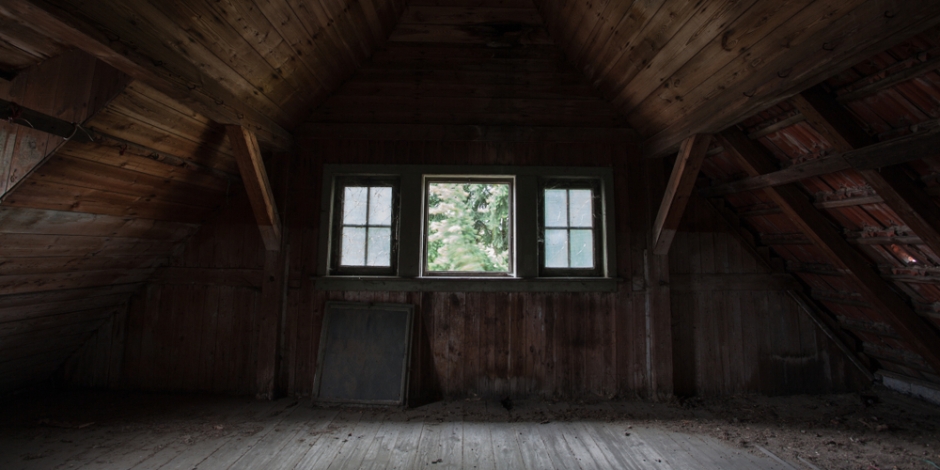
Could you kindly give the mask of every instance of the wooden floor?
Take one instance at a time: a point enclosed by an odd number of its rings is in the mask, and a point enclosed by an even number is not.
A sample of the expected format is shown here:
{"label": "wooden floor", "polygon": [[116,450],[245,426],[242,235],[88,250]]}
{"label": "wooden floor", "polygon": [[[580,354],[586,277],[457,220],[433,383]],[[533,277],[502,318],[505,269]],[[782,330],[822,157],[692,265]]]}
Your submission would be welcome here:
{"label": "wooden floor", "polygon": [[792,468],[768,457],[730,446],[711,437],[669,431],[649,420],[633,420],[615,403],[575,407],[544,402],[516,403],[511,413],[495,402],[469,401],[433,404],[405,411],[363,408],[316,408],[307,403],[286,399],[270,402],[254,402],[242,399],[231,399],[152,396],[136,396],[128,398],[27,407],[0,417],[0,469],[310,469],[459,468],[608,469],[783,469]]}

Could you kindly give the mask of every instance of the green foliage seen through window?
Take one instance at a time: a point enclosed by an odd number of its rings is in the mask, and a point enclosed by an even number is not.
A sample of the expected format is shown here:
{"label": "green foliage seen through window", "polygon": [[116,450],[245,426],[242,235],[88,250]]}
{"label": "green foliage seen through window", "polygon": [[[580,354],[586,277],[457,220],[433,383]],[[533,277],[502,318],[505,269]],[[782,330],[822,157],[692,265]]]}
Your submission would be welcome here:
{"label": "green foliage seen through window", "polygon": [[506,183],[455,183],[431,182],[428,191],[427,264],[430,272],[508,272],[510,268],[510,185]]}

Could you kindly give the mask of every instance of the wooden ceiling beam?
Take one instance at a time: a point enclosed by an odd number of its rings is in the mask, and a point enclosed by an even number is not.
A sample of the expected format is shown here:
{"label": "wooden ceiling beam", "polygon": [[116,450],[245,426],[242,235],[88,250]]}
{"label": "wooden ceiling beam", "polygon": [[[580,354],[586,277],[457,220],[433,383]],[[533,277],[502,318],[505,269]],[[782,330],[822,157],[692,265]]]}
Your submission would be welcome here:
{"label": "wooden ceiling beam", "polygon": [[254,214],[259,227],[266,250],[271,252],[280,250],[281,224],[273,193],[256,138],[251,131],[241,126],[229,125],[227,131]]}
{"label": "wooden ceiling beam", "polygon": [[293,138],[291,134],[267,116],[247,105],[215,80],[198,71],[198,80],[189,80],[183,77],[190,75],[169,69],[165,61],[143,55],[134,48],[120,42],[120,39],[110,40],[106,30],[88,24],[41,0],[5,0],[0,6],[0,13],[27,27],[38,31],[62,43],[72,45],[190,107],[220,124],[244,126],[252,130],[267,145],[276,150],[287,151],[291,150]]}
{"label": "wooden ceiling beam", "polygon": [[[844,238],[834,224],[825,217],[795,185],[789,184],[765,189],[765,192],[783,212],[814,244],[827,259],[845,272],[859,287],[863,295],[883,316],[908,343],[912,350],[921,355],[934,370],[940,372],[940,332],[924,318],[917,314],[906,301],[900,297],[880,275],[867,259]],[[718,139],[740,167],[753,176],[772,172],[775,166],[772,155],[737,129],[732,129],[719,134]]]}
{"label": "wooden ceiling beam", "polygon": [[905,136],[840,153],[836,153],[802,163],[796,164],[781,170],[775,165],[771,165],[768,172],[704,189],[703,193],[707,198],[733,193],[767,188],[797,182],[808,178],[820,176],[839,171],[854,169],[860,171],[878,169],[916,160],[933,157],[940,155],[940,127]]}
{"label": "wooden ceiling beam", "polygon": [[682,144],[665,191],[653,228],[654,254],[661,255],[667,255],[679,225],[691,194],[709,146],[713,139],[712,135],[702,134],[696,134],[686,139]]}
{"label": "wooden ceiling beam", "polygon": [[[858,169],[860,174],[883,200],[922,241],[935,253],[940,253],[940,209],[928,194],[906,175],[904,170],[899,164],[878,169]],[[846,152],[872,145],[874,141],[856,122],[848,111],[823,89],[816,87],[792,98],[790,102],[806,116],[807,122],[840,152]]]}

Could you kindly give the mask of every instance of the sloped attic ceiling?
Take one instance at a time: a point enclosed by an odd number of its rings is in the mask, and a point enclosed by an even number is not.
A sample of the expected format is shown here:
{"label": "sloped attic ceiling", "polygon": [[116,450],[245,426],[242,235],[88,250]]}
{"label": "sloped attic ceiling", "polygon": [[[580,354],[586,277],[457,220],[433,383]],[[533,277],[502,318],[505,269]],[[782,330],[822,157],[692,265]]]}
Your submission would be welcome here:
{"label": "sloped attic ceiling", "polygon": [[[853,246],[851,253],[863,256],[867,269],[877,272],[884,289],[851,268],[851,259],[827,254],[838,240],[819,241],[819,236],[805,229],[802,221],[789,215],[771,191],[786,191],[787,185],[774,185],[772,189],[726,190],[746,172],[743,164],[723,145],[729,141],[714,146],[713,155],[704,162],[700,186],[713,195],[722,194],[761,246],[768,247],[782,261],[779,266],[802,280],[809,295],[823,306],[850,336],[847,340],[863,358],[883,370],[940,384],[936,361],[940,320],[940,279],[936,276],[940,267],[936,239],[940,214],[936,205],[938,168],[936,145],[926,152],[931,157],[885,166],[876,171],[848,168],[800,177],[794,186],[838,232],[838,236]],[[851,149],[849,143],[861,146],[903,138],[928,137],[935,132],[940,116],[940,78],[936,66],[940,29],[931,29],[833,76],[818,87],[769,108],[741,123],[738,127],[767,150],[766,158],[784,168],[823,162]],[[904,316],[903,307],[886,308],[885,295],[899,297],[914,315]],[[927,333],[920,342],[906,330],[913,327]],[[883,153],[901,158],[902,151],[888,148]]]}
{"label": "sloped attic ceiling", "polygon": [[[265,149],[290,150],[292,132],[334,132],[341,123],[375,131],[393,123],[526,126],[587,129],[633,127],[642,134],[649,156],[667,155],[691,132],[719,132],[940,22],[940,3],[924,0],[906,2],[861,0],[801,2],[640,0],[636,1],[472,0],[292,0],[160,1],[8,0],[0,5],[0,47],[21,51],[0,61],[0,70],[11,73],[33,64],[47,65],[67,44],[134,79],[85,123],[105,137],[94,143],[69,142],[6,197],[0,207],[0,231],[8,238],[6,263],[0,261],[0,310],[7,333],[18,336],[14,352],[2,351],[0,372],[9,373],[0,390],[47,377],[109,311],[77,315],[95,299],[103,309],[115,309],[234,191],[241,191],[223,124],[242,124],[254,130]],[[459,77],[451,89],[426,87],[428,77],[439,83]],[[471,71],[458,62],[473,57],[484,62]],[[75,246],[51,257],[50,246]],[[0,86],[26,81],[32,71]],[[38,94],[50,86],[39,77]],[[54,104],[43,112],[57,117]]]}

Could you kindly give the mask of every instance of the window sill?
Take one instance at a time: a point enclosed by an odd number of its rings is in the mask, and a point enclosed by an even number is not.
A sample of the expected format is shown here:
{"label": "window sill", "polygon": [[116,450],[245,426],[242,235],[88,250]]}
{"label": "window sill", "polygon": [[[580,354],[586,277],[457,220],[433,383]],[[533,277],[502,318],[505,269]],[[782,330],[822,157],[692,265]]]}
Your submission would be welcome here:
{"label": "window sill", "polygon": [[532,279],[510,278],[403,278],[385,277],[329,276],[331,277],[314,277],[316,290],[323,291],[381,291],[404,292],[616,292],[618,284],[621,280],[617,278],[536,278]]}

